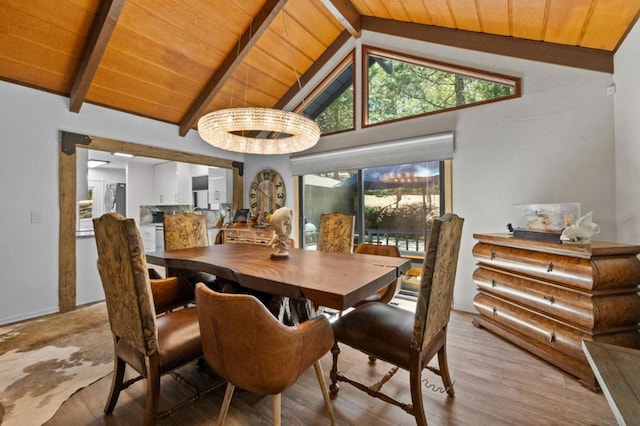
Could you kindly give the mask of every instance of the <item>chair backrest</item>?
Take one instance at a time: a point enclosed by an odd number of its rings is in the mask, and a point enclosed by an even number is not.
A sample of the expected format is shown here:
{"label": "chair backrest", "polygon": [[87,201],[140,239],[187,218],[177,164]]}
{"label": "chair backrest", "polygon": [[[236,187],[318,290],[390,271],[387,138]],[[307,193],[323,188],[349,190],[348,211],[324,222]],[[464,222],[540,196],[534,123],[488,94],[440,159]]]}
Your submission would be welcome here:
{"label": "chair backrest", "polygon": [[[401,257],[401,254],[397,246],[393,245],[364,243],[361,243],[355,248],[354,253],[386,256],[393,257]],[[398,285],[399,278],[395,278],[386,286],[379,290],[374,294],[364,299],[361,303],[372,301],[375,301],[385,303],[389,303],[394,296],[395,296]]]}
{"label": "chair backrest", "polygon": [[207,227],[206,216],[192,213],[179,213],[174,215],[165,215],[163,219],[164,227],[164,244],[165,250],[172,250],[188,248],[205,247],[209,245]]}
{"label": "chair backrest", "polygon": [[143,244],[134,220],[125,218],[117,213],[109,213],[93,220],[98,256],[97,264],[104,291],[110,324],[112,333],[145,355],[151,355],[157,351],[157,334],[156,317]]}
{"label": "chair backrest", "polygon": [[323,346],[328,350],[333,343],[333,336],[328,320],[326,326],[327,333],[308,334],[304,337],[294,331],[295,327],[288,327],[280,323],[276,319],[256,297],[250,295],[218,293],[201,284],[196,286],[196,304],[200,326],[203,351],[206,360],[216,372],[236,386],[262,395],[279,393],[295,383],[299,375],[316,360],[305,360],[308,353],[315,353],[318,346]]}
{"label": "chair backrest", "polygon": [[378,244],[364,243],[360,243],[354,251],[354,253],[380,255],[394,257],[401,257],[401,254],[397,246],[393,245]]}
{"label": "chair backrest", "polygon": [[449,213],[433,221],[430,234],[427,243],[415,316],[413,336],[411,342],[411,349],[421,352],[431,341],[448,323],[451,309],[460,243],[464,219],[454,214]]}
{"label": "chair backrest", "polygon": [[321,215],[318,233],[317,246],[318,251],[345,253],[351,253],[353,247],[355,227],[355,216],[351,214],[347,214],[339,212],[325,213]]}

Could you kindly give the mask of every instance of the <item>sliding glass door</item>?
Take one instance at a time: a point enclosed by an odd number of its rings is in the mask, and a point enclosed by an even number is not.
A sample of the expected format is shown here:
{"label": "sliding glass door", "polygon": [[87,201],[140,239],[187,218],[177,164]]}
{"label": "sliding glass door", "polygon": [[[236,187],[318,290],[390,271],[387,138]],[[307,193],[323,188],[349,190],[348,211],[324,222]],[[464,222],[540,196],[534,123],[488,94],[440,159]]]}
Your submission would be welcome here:
{"label": "sliding glass door", "polygon": [[300,246],[314,250],[321,213],[340,212],[356,215],[356,243],[365,242],[397,245],[403,254],[417,256],[424,253],[425,236],[429,231],[430,220],[443,214],[443,188],[441,182],[442,162],[435,161],[409,164],[305,175],[301,177],[303,182],[302,209],[304,220],[304,240]]}
{"label": "sliding glass door", "polygon": [[[303,237],[300,246],[306,249],[316,250],[318,227],[321,213],[340,212],[356,215],[355,245],[362,242],[376,244],[397,245],[402,256],[410,258],[414,261],[414,270],[419,272],[425,249],[425,242],[430,231],[431,220],[445,213],[444,162],[439,161],[426,162],[313,174],[301,175],[301,210],[304,223],[302,232]],[[414,296],[419,282],[419,276],[401,278],[401,293],[410,296]]]}
{"label": "sliding glass door", "polygon": [[[303,233],[304,237],[300,243],[301,248],[316,250],[317,236],[321,213],[339,212],[356,215],[358,222],[359,200],[356,185],[344,187],[343,182],[348,181],[352,175],[357,175],[357,171],[350,171],[338,171],[326,173],[312,174],[305,175],[301,177],[303,183],[302,208],[304,220]],[[358,229],[358,223],[355,228]]]}

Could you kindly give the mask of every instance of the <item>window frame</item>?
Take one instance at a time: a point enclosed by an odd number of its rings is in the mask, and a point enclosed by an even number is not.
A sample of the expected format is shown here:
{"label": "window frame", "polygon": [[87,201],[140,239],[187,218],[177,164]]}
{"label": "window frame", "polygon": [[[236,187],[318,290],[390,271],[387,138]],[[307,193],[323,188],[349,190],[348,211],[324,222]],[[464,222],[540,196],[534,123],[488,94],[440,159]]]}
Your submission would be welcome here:
{"label": "window frame", "polygon": [[[304,175],[298,175],[294,181],[294,203],[297,207],[298,213],[297,234],[297,238],[298,247],[303,248],[306,246],[304,229],[304,223],[306,216],[305,203],[306,205]],[[440,196],[443,201],[440,206],[442,215],[453,211],[452,202],[452,159],[445,159],[443,160],[432,160],[440,162]],[[357,200],[355,210],[357,215],[355,233],[359,235],[364,235],[365,231],[364,220],[364,197],[363,170],[364,168],[357,169],[358,176],[357,183]]]}
{"label": "window frame", "polygon": [[293,111],[296,113],[303,115],[302,113],[306,107],[334,81],[349,65],[352,65],[352,83],[353,91],[352,114],[352,127],[325,133],[321,133],[321,136],[325,136],[337,134],[356,130],[356,101],[361,90],[356,83],[356,54],[354,49],[346,55],[330,73],[323,79],[321,83],[317,85]]}
{"label": "window frame", "polygon": [[[514,99],[522,96],[521,84],[521,78],[453,64],[396,52],[368,45],[363,45],[361,55],[361,116],[363,129],[432,115],[477,106]],[[436,69],[446,72],[462,75],[473,78],[491,81],[496,83],[514,85],[514,93],[509,96],[486,100],[439,110],[373,123],[369,123],[369,96],[368,65],[368,58],[371,54],[395,60]]]}

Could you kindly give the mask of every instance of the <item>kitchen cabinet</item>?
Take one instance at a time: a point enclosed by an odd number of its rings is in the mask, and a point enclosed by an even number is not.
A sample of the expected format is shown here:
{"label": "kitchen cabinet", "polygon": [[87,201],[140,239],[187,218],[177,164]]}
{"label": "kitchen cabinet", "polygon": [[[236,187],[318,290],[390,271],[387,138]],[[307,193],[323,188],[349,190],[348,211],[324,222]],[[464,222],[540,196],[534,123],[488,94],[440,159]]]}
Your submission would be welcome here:
{"label": "kitchen cabinet", "polygon": [[209,197],[208,201],[212,209],[216,210],[220,210],[220,204],[231,204],[233,195],[233,177],[231,169],[219,168],[212,168],[209,169],[209,181],[208,185]]}
{"label": "kitchen cabinet", "polygon": [[158,251],[163,251],[164,249],[164,226],[161,224],[155,224],[155,250]]}
{"label": "kitchen cabinet", "polygon": [[141,237],[144,245],[145,252],[151,252],[156,251],[156,225],[141,225],[140,228]]}
{"label": "kitchen cabinet", "polygon": [[193,204],[191,187],[192,183],[191,168],[190,164],[178,162],[166,162],[154,166],[154,203],[158,205],[189,205]]}
{"label": "kitchen cabinet", "polygon": [[477,242],[473,249],[473,254],[478,263],[473,276],[478,292],[474,299],[474,307],[480,312],[472,319],[475,325],[489,330],[575,376],[587,387],[595,390],[598,385],[582,349],[582,340],[593,341],[640,349],[640,298],[637,287],[640,282],[640,246],[618,244],[592,241],[590,245],[582,246],[524,240],[500,234],[473,234]]}

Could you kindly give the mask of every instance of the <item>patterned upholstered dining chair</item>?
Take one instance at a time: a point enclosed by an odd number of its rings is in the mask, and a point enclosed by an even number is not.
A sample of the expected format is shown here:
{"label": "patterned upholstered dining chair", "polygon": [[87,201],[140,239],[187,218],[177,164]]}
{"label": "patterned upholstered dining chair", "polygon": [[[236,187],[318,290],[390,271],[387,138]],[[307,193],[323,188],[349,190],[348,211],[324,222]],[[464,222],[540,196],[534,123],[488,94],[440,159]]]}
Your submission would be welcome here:
{"label": "patterned upholstered dining chair", "polygon": [[157,316],[142,241],[133,219],[128,219],[116,213],[109,213],[93,220],[98,256],[98,268],[104,290],[108,315],[114,343],[114,367],[111,389],[104,411],[107,415],[114,410],[121,391],[132,382],[124,383],[125,366],[129,366],[147,380],[144,425],[155,425],[158,414],[160,387],[160,377],[189,362],[199,359],[202,354],[197,312],[194,307],[175,310]]}
{"label": "patterned upholstered dining chair", "polygon": [[202,284],[196,286],[196,304],[198,312],[204,357],[213,369],[228,382],[217,424],[223,426],[230,404],[236,386],[248,391],[262,395],[273,395],[273,425],[280,425],[281,409],[281,392],[295,384],[301,374],[313,365],[332,424],[335,424],[335,417],[319,359],[329,351],[333,343],[333,335],[331,325],[325,316],[321,315],[295,326],[285,326],[278,321],[256,297],[250,295],[218,293],[211,290]]}
{"label": "patterned upholstered dining chair", "polygon": [[164,244],[165,250],[173,250],[186,248],[205,247],[209,245],[206,218],[206,216],[193,213],[179,213],[171,215],[165,215],[163,219],[164,231]]}
{"label": "patterned upholstered dining chair", "polygon": [[353,249],[355,226],[355,216],[351,214],[347,214],[339,212],[321,214],[320,222],[319,226],[317,244],[317,250],[320,251],[342,253],[351,253]]}
{"label": "patterned upholstered dining chair", "polygon": [[[171,215],[165,215],[163,219],[164,231],[164,242],[165,250],[176,250],[188,248],[206,247],[209,246],[208,234],[206,216],[188,212]],[[187,281],[194,289],[197,282],[202,282],[215,289],[219,289],[221,282],[217,282],[216,276],[205,272],[197,271],[174,269],[169,269],[166,276],[176,276]]]}
{"label": "patterned upholstered dining chair", "polygon": [[[426,368],[441,376],[446,391],[450,396],[454,395],[453,384],[450,377],[446,353],[447,327],[451,309],[463,219],[453,214],[448,214],[434,221],[427,244],[415,314],[395,306],[379,303],[367,303],[345,314],[333,323],[335,342],[332,349],[333,361],[331,373],[331,392],[335,395],[339,390],[338,381],[346,382],[367,393],[399,407],[414,416],[418,425],[423,426],[427,424],[422,397],[422,370]],[[379,381],[369,386],[350,378],[338,371],[339,343],[344,344],[395,366]],[[400,368],[409,371],[411,396],[411,403],[403,403],[381,392],[382,387]],[[438,369],[427,365],[436,354],[438,359]]]}

